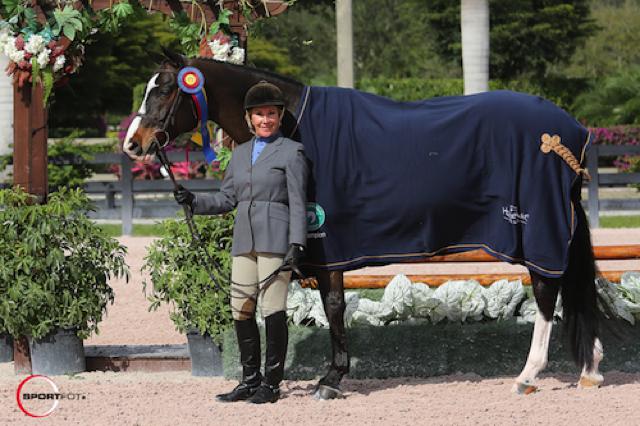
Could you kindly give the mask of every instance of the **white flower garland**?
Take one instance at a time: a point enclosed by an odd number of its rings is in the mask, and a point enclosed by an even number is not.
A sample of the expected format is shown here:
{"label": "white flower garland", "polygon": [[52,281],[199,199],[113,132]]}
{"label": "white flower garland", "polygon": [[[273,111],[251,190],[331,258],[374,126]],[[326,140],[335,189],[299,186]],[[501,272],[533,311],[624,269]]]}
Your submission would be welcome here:
{"label": "white flower garland", "polygon": [[233,46],[230,38],[223,35],[216,35],[207,44],[213,55],[213,59],[240,65],[244,63],[245,55],[245,49],[238,46]]}
{"label": "white flower garland", "polygon": [[60,42],[49,35],[31,34],[17,34],[13,32],[8,24],[4,21],[0,21],[0,53],[4,53],[10,60],[15,63],[18,69],[25,71],[31,71],[34,59],[40,69],[50,66],[54,73],[59,73],[63,72],[67,74],[73,73],[77,67],[73,64],[68,63],[64,53],[64,48],[58,43]]}

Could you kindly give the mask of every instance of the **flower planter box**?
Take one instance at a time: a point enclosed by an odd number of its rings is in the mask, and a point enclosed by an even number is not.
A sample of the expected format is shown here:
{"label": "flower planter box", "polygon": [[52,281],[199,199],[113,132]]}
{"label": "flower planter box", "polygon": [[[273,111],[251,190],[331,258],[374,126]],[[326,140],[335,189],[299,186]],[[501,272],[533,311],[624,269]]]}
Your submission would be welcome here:
{"label": "flower planter box", "polygon": [[31,355],[32,370],[33,374],[52,375],[59,375],[72,374],[86,371],[85,356],[83,342],[76,334],[76,329],[58,329],[40,339],[29,338],[29,347]]}
{"label": "flower planter box", "polygon": [[222,355],[220,348],[213,341],[209,335],[201,335],[198,331],[187,332],[188,345],[191,362],[191,371],[193,376],[223,376]]}
{"label": "flower planter box", "polygon": [[0,334],[0,362],[11,362],[13,359],[13,339],[7,334]]}

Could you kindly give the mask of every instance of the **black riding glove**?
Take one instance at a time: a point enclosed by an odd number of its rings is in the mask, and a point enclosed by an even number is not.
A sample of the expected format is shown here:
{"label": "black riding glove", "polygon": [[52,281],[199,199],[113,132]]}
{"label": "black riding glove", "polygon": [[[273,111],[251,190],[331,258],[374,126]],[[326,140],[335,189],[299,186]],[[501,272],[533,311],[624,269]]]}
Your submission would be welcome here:
{"label": "black riding glove", "polygon": [[301,277],[303,277],[299,269],[299,265],[300,261],[305,255],[304,247],[300,244],[292,243],[289,247],[283,261],[283,265],[281,268],[282,271],[292,271]]}
{"label": "black riding glove", "polygon": [[195,195],[190,191],[185,188],[181,185],[178,185],[178,188],[173,192],[175,200],[182,205],[186,205],[192,208],[195,200]]}

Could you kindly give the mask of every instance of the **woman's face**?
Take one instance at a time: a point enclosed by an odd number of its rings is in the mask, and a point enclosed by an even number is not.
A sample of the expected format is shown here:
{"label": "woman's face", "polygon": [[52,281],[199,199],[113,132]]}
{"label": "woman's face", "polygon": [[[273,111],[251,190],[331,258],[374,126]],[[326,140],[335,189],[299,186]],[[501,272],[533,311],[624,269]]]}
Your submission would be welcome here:
{"label": "woman's face", "polygon": [[280,109],[275,106],[261,106],[250,109],[250,116],[251,122],[257,136],[262,137],[269,137],[278,132],[280,125]]}

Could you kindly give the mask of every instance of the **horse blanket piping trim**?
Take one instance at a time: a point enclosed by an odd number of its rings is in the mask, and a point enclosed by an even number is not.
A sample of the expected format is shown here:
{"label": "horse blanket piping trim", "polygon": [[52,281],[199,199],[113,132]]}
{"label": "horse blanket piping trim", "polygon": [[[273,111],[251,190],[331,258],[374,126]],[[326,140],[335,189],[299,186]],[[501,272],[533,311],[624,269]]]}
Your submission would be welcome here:
{"label": "horse blanket piping trim", "polygon": [[[327,212],[326,225],[317,232],[310,232],[308,237],[323,236],[327,238],[308,238],[308,265],[333,270],[349,270],[371,265],[379,265],[433,256],[439,254],[481,249],[501,260],[522,264],[548,277],[562,276],[568,261],[568,250],[576,224],[574,207],[570,198],[571,188],[579,177],[565,156],[553,149],[556,155],[541,154],[540,141],[542,134],[560,135],[566,149],[583,163],[592,136],[583,126],[561,109],[541,98],[512,92],[499,91],[470,96],[436,98],[418,102],[398,102],[350,89],[307,87],[308,103],[299,103],[296,115],[303,145],[312,165],[312,174],[309,184],[309,201],[319,203]],[[380,176],[366,168],[372,163],[386,171],[384,164],[409,162],[418,153],[446,154],[442,143],[444,139],[447,148],[463,144],[464,150],[481,154],[500,145],[510,146],[510,155],[502,156],[494,164],[512,166],[509,162],[523,154],[522,169],[513,181],[535,179],[547,184],[547,191],[554,195],[537,201],[541,206],[553,205],[556,215],[541,221],[547,229],[541,234],[552,234],[552,242],[547,253],[530,249],[538,231],[527,234],[526,196],[536,185],[516,186],[516,197],[524,206],[506,204],[514,210],[505,212],[519,220],[506,237],[518,240],[505,246],[504,241],[486,241],[487,234],[495,239],[496,232],[485,232],[482,238],[449,236],[440,242],[429,240],[429,236],[415,240],[406,229],[393,239],[399,224],[392,208],[365,219],[369,220],[364,229],[371,230],[370,225],[385,225],[385,221],[395,221],[387,232],[374,232],[379,239],[359,242],[356,234],[351,233],[360,211],[353,206],[369,209],[388,195],[398,201],[395,191],[415,196],[406,190],[410,181],[391,186],[391,190],[380,196],[358,201],[362,191],[367,192],[372,186],[355,180],[344,171],[352,167],[360,177],[375,178]],[[425,172],[438,163],[425,162],[416,169],[418,182],[429,185],[431,181]],[[419,147],[409,145],[409,154],[399,159],[394,155],[405,150],[407,134],[420,135]],[[462,170],[470,169],[468,175],[477,178],[487,177],[477,170],[493,164],[485,162],[479,168],[467,159]],[[459,207],[448,202],[457,194],[439,191],[445,209]],[[411,231],[418,234],[423,221],[414,221]],[[422,191],[427,192],[437,190],[443,179]],[[533,162],[542,164],[542,170],[536,171],[528,165]],[[440,226],[448,221],[447,214],[439,213]],[[498,172],[498,183],[511,175]],[[502,131],[510,128],[517,135],[502,135]],[[375,134],[383,134],[382,142],[374,141]],[[438,202],[426,206],[437,212]],[[493,138],[481,139],[480,134],[493,134]],[[438,170],[448,172],[452,164]],[[423,126],[415,125],[416,115]],[[338,133],[345,130],[349,139]],[[416,212],[409,210],[409,220]],[[414,121],[408,122],[406,117],[414,117]],[[454,215],[451,227],[456,225]],[[473,189],[485,190],[476,185]],[[323,235],[329,230],[333,235]],[[495,225],[495,218],[488,221]]]}

